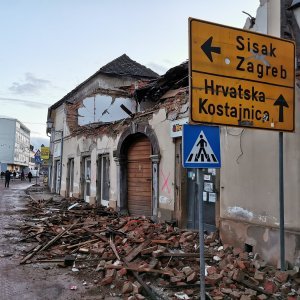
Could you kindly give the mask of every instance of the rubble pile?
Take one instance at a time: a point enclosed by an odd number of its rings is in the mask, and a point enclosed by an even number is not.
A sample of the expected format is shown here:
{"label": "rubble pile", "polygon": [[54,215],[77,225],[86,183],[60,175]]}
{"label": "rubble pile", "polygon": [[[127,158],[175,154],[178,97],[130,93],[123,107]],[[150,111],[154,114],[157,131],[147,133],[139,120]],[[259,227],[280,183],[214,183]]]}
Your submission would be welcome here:
{"label": "rubble pile", "polygon": [[[155,223],[145,217],[137,218],[126,216],[121,216],[111,209],[103,207],[94,207],[74,199],[65,199],[57,201],[52,199],[37,201],[31,199],[28,203],[29,214],[20,229],[24,234],[23,243],[28,242],[35,245],[28,249],[20,263],[56,263],[61,267],[71,268],[73,272],[79,272],[85,268],[92,277],[90,284],[102,286],[113,286],[117,288],[123,299],[199,299],[199,239],[197,231],[181,230],[167,223]],[[284,272],[268,265],[255,254],[246,252],[240,249],[221,244],[216,233],[205,235],[206,289],[207,299],[268,299],[272,296],[278,299],[299,299],[300,291],[300,274],[297,268]]]}

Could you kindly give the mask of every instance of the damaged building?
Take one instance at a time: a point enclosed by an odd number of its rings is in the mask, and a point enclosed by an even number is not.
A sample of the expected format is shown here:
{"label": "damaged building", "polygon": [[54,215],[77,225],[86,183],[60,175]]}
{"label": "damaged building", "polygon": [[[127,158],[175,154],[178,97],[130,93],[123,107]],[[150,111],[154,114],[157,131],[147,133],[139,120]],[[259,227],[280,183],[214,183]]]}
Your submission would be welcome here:
{"label": "damaged building", "polygon": [[[125,54],[106,65],[48,109],[48,133],[51,133],[51,155],[50,186],[52,190],[64,196],[83,199],[91,204],[110,206],[125,214],[150,217],[154,220],[166,220],[184,227],[197,228],[197,203],[195,195],[196,170],[183,170],[181,160],[181,124],[188,122],[188,63],[186,62],[169,70],[165,75],[161,76],[132,60]],[[217,177],[216,170],[212,169],[210,190],[207,191],[207,208],[210,212],[206,224],[215,228],[215,202],[216,198],[215,181]],[[209,202],[209,194],[213,201]]]}
{"label": "damaged building", "polygon": [[[74,197],[82,199],[92,204],[110,206],[121,212],[135,216],[145,215],[156,221],[164,220],[175,223],[182,228],[198,228],[198,206],[196,169],[182,169],[182,124],[187,123],[189,115],[189,92],[188,61],[171,69],[162,76],[132,60],[125,54],[106,65],[48,109],[48,133],[51,133],[51,167],[49,184],[52,190],[66,197]],[[221,148],[222,166],[220,170],[212,169],[201,169],[201,174],[206,175],[203,195],[205,228],[210,231],[218,228],[223,242],[251,251],[260,253],[265,260],[277,266],[280,256],[278,166],[278,132],[223,126],[221,130]],[[296,84],[295,119],[295,133],[284,133],[285,248],[287,260],[295,265],[300,260],[299,177],[299,91]],[[245,27],[249,30],[295,40],[299,44],[299,29],[290,9],[292,1],[262,1],[255,18],[250,17]],[[299,59],[299,50],[297,46],[297,56]]]}

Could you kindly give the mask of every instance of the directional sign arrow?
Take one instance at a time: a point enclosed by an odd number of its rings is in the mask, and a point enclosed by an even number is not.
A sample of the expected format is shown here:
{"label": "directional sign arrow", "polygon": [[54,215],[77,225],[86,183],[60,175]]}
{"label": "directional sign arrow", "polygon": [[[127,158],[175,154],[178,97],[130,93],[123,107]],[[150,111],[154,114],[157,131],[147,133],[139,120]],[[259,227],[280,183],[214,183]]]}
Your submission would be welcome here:
{"label": "directional sign arrow", "polygon": [[219,47],[213,47],[212,45],[212,41],[213,37],[211,36],[201,47],[201,48],[206,55],[212,63],[213,61],[212,56],[212,52],[219,54],[221,53],[221,48]]}
{"label": "directional sign arrow", "polygon": [[277,100],[276,100],[274,104],[275,106],[279,106],[279,122],[284,122],[283,109],[285,107],[289,107],[288,104],[282,95],[280,95]]}

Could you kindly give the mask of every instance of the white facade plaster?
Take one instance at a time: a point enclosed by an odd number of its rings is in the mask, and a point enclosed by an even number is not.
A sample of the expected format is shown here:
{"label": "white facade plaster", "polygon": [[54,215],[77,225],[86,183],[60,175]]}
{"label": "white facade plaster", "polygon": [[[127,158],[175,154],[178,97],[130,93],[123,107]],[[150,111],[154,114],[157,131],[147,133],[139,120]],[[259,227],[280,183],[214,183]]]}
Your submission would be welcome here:
{"label": "white facade plaster", "polygon": [[[252,222],[257,222],[263,225],[277,226],[279,218],[279,177],[278,132],[249,129],[235,129],[228,127],[223,127],[221,131],[221,143],[222,167],[220,171],[220,215],[222,219],[228,217],[228,208],[237,206],[245,208],[253,214]],[[300,203],[296,199],[300,199],[300,170],[299,165],[300,155],[299,151],[300,147],[300,128],[299,105],[299,89],[296,85],[295,118],[296,122],[295,127],[296,129],[294,133],[284,133],[284,166],[285,222],[286,228],[300,229]],[[280,30],[280,0],[273,0],[271,1],[264,1],[259,8],[256,18],[256,30],[276,36],[279,36]]]}
{"label": "white facade plaster", "polygon": [[[109,154],[110,162],[110,190],[109,203],[112,201],[117,202],[117,166],[113,156],[113,151],[117,149],[118,142],[121,135],[121,132],[116,139],[114,138],[103,135],[96,138],[74,137],[68,139],[64,141],[64,150],[63,148],[64,158],[63,163],[66,167],[68,158],[74,158],[74,167],[75,171],[74,180],[74,194],[81,194],[81,185],[79,184],[82,170],[80,168],[81,156],[90,156],[92,169],[91,170],[91,197],[96,197],[97,191],[96,183],[97,175],[97,160],[99,155],[104,154]],[[174,210],[174,163],[175,147],[170,134],[170,122],[166,118],[166,114],[164,108],[157,113],[153,115],[149,122],[155,133],[159,142],[161,158],[160,162],[159,185],[159,208],[170,210]],[[63,168],[61,191],[65,191],[67,187],[64,178],[66,178],[67,167]]]}
{"label": "white facade plaster", "polygon": [[[152,118],[149,122],[155,132],[159,143],[160,149],[161,160],[159,165],[159,208],[170,210],[174,210],[174,183],[175,165],[174,161],[175,153],[175,146],[170,135],[170,121],[166,119],[166,113],[165,109],[160,109]],[[160,201],[162,198],[164,201]]]}

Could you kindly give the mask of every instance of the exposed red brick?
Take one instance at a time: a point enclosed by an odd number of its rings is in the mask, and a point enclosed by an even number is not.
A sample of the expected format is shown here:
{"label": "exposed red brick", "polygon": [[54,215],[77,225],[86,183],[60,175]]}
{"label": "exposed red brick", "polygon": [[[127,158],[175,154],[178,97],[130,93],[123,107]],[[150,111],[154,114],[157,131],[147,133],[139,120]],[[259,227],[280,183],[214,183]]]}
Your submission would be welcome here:
{"label": "exposed red brick", "polygon": [[275,274],[275,276],[276,280],[280,282],[281,283],[285,283],[287,281],[288,277],[288,273],[283,271],[277,271]]}
{"label": "exposed red brick", "polygon": [[276,293],[278,289],[276,285],[273,281],[268,280],[266,281],[265,281],[264,285],[264,289],[267,293],[272,294]]}
{"label": "exposed red brick", "polygon": [[258,280],[259,281],[263,281],[265,277],[265,273],[263,272],[259,272],[261,271],[256,270],[254,275],[254,279]]}
{"label": "exposed red brick", "polygon": [[240,248],[235,248],[233,249],[233,253],[236,257],[237,256],[244,251]]}
{"label": "exposed red brick", "polygon": [[237,264],[240,269],[242,270],[246,269],[246,267],[243,261],[239,260],[237,260]]}
{"label": "exposed red brick", "polygon": [[120,278],[121,277],[125,276],[127,273],[127,269],[123,268],[119,270],[118,269],[117,274]]}
{"label": "exposed red brick", "polygon": [[197,281],[198,279],[198,274],[197,276],[196,272],[191,273],[189,276],[188,276],[186,281],[189,283],[193,283]]}
{"label": "exposed red brick", "polygon": [[194,272],[194,271],[191,267],[187,266],[188,267],[184,267],[182,270],[183,273],[187,276],[188,276]]}
{"label": "exposed red brick", "polygon": [[207,274],[209,275],[217,273],[217,268],[213,266],[211,266],[207,268]]}
{"label": "exposed red brick", "polygon": [[206,276],[206,282],[211,285],[214,286],[220,281],[221,281],[222,277],[222,275],[218,274],[212,274],[208,276]]}
{"label": "exposed red brick", "polygon": [[124,282],[122,289],[122,293],[125,294],[131,293],[133,290],[133,286],[132,282],[128,281]]}
{"label": "exposed red brick", "polygon": [[237,269],[235,271],[234,269],[233,280],[239,281],[242,281],[245,277],[245,273],[241,270]]}

